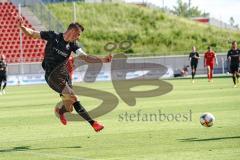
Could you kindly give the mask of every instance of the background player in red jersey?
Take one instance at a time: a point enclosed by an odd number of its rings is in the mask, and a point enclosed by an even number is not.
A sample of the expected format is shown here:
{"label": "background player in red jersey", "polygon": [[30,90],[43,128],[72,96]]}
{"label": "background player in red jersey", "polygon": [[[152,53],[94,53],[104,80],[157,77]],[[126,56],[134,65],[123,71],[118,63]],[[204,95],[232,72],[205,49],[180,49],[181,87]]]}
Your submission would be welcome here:
{"label": "background player in red jersey", "polygon": [[216,63],[217,66],[217,60],[215,52],[212,50],[210,46],[209,45],[208,50],[209,51],[205,52],[204,57],[204,67],[207,67],[207,71],[208,79],[209,82],[212,82],[213,72],[214,64]]}

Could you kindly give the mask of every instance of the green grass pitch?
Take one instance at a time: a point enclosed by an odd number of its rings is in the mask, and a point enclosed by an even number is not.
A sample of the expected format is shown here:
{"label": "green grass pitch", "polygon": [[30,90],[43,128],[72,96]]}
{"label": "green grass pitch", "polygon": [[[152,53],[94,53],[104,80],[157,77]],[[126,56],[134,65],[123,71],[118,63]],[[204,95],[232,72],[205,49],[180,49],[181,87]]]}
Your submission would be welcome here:
{"label": "green grass pitch", "polygon": [[[218,159],[225,160],[235,160],[240,158],[240,88],[233,88],[231,77],[214,79],[214,83],[208,83],[206,79],[197,79],[195,85],[189,79],[179,80],[168,80],[174,87],[173,91],[163,96],[143,98],[138,98],[136,106],[130,107],[119,98],[114,89],[111,82],[83,83],[76,84],[82,86],[107,91],[116,95],[119,99],[119,103],[116,109],[96,119],[105,124],[105,129],[99,133],[95,133],[91,127],[85,122],[71,122],[66,126],[61,125],[59,121],[54,115],[53,110],[56,103],[60,100],[59,96],[45,85],[23,86],[7,87],[7,94],[0,96],[0,160],[66,160],[99,159],[108,160],[127,159],[132,160],[137,159],[160,160],[197,160],[201,159],[214,160]],[[157,114],[160,109],[162,114],[183,115],[184,114],[190,116],[184,119],[169,121],[158,120],[142,119],[144,115]],[[206,128],[200,125],[199,120],[199,115],[204,112],[210,112],[217,118],[212,128]],[[89,110],[93,109],[102,102],[96,99],[80,96],[81,103]],[[141,114],[140,120],[132,119],[126,119],[125,114],[137,114],[139,111]],[[136,90],[145,90],[152,89],[155,87],[141,86],[133,89]]]}

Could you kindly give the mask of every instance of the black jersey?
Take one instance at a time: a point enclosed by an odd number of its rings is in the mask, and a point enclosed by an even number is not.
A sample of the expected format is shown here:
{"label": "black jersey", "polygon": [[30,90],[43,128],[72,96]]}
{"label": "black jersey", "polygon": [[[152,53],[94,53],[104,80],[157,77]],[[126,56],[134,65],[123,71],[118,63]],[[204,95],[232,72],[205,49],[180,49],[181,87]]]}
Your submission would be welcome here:
{"label": "black jersey", "polygon": [[235,50],[231,49],[228,51],[227,58],[229,58],[230,56],[231,60],[231,64],[239,64],[240,52],[240,50],[238,49]]}
{"label": "black jersey", "polygon": [[0,73],[6,73],[6,70],[7,64],[5,60],[0,60]]}
{"label": "black jersey", "polygon": [[191,63],[198,63],[198,58],[194,58],[196,57],[194,56],[199,57],[199,53],[197,52],[192,52],[189,54],[189,58],[191,58]]}
{"label": "black jersey", "polygon": [[63,37],[63,33],[56,33],[52,31],[41,31],[40,34],[41,38],[47,41],[47,43],[45,49],[45,54],[44,59],[42,63],[42,66],[44,70],[51,70],[63,63],[66,63],[71,53],[72,52],[76,52],[76,50],[80,48],[76,43],[70,42],[66,42]]}

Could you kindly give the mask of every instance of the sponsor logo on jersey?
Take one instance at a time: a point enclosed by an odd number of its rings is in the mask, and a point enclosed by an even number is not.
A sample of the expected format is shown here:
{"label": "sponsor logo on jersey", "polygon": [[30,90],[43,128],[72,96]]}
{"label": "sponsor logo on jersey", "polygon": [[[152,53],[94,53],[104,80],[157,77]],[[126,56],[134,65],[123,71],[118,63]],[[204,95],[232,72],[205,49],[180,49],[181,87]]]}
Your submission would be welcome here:
{"label": "sponsor logo on jersey", "polygon": [[62,51],[54,47],[53,49],[57,52],[56,53],[62,56],[67,57],[68,55],[69,54],[65,53]]}

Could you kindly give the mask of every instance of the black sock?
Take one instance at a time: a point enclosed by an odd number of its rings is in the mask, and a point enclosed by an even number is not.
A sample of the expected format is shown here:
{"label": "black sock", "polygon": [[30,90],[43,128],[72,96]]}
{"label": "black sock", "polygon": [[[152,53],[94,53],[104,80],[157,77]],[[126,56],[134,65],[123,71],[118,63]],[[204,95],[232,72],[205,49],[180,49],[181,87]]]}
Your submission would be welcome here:
{"label": "black sock", "polygon": [[77,102],[73,103],[73,105],[75,109],[78,114],[92,125],[94,122],[94,121],[90,116],[83,106],[81,105],[79,101],[75,101]]}
{"label": "black sock", "polygon": [[232,78],[233,78],[234,85],[236,85],[236,78],[233,74]]}
{"label": "black sock", "polygon": [[192,79],[194,79],[194,72],[192,72]]}
{"label": "black sock", "polygon": [[0,90],[2,90],[2,81],[0,81]]}
{"label": "black sock", "polygon": [[59,110],[59,114],[63,114],[67,112],[67,111],[64,105],[62,105],[62,106]]}
{"label": "black sock", "polygon": [[5,82],[4,81],[3,90],[5,89],[7,83]]}

